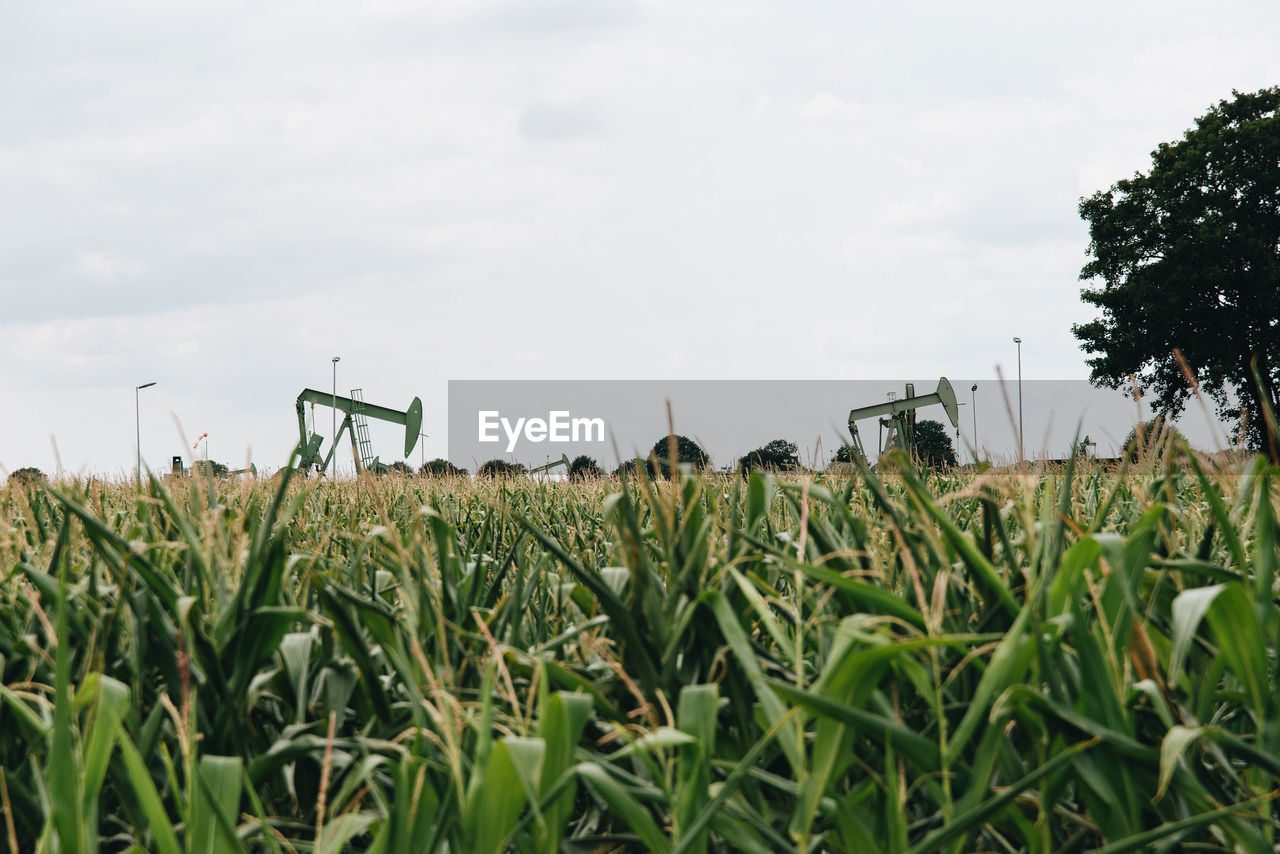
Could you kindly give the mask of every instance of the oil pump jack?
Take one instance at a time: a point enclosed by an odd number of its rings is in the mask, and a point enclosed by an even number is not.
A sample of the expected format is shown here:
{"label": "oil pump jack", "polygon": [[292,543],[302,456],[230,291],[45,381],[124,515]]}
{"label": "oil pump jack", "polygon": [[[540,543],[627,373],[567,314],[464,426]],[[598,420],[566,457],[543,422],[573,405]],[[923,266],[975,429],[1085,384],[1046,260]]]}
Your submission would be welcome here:
{"label": "oil pump jack", "polygon": [[543,474],[549,477],[551,469],[562,466],[566,469],[564,473],[567,478],[571,468],[571,464],[567,455],[562,454],[561,460],[551,461],[542,466],[536,467],[529,470],[528,473],[531,477],[537,474]]}
{"label": "oil pump jack", "polygon": [[[365,402],[361,389],[353,389],[350,397],[337,396],[331,393],[307,388],[298,397],[295,404],[299,427],[298,468],[304,471],[314,467],[317,472],[326,471],[344,431],[349,435],[355,460],[360,468],[374,472],[387,471],[389,467],[372,454],[368,425],[369,418],[406,426],[404,456],[408,457],[418,442],[423,415],[421,400],[416,396],[405,412]],[[327,455],[322,458],[321,453],[324,438],[319,432],[308,434],[304,409],[306,403],[330,406],[345,414]]]}
{"label": "oil pump jack", "polygon": [[882,438],[878,453],[883,454],[894,448],[900,448],[912,454],[917,410],[923,407],[938,404],[942,405],[953,427],[958,427],[959,412],[957,398],[949,381],[942,376],[934,393],[916,396],[913,383],[906,383],[904,398],[892,399],[884,403],[861,407],[850,411],[848,423],[854,448],[867,459],[857,427],[857,421],[878,417]]}

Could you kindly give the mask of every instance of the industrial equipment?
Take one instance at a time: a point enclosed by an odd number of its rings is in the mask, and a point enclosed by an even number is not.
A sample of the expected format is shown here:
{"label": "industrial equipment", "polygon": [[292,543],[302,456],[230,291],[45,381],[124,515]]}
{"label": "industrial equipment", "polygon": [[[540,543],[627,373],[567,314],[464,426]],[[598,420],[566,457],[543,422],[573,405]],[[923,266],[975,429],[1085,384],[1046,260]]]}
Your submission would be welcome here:
{"label": "industrial equipment", "polygon": [[550,470],[560,466],[564,466],[566,478],[571,468],[571,464],[567,456],[563,454],[561,459],[549,462],[542,466],[529,469],[528,473],[531,477],[537,474],[541,474],[550,475]]}
{"label": "industrial equipment", "polygon": [[901,448],[911,455],[913,445],[917,409],[941,403],[953,427],[957,429],[959,415],[957,398],[949,381],[942,376],[934,393],[917,396],[912,382],[905,385],[905,398],[890,400],[884,403],[857,408],[850,412],[848,423],[854,448],[866,458],[857,425],[858,421],[877,417],[882,431],[877,454],[883,454],[894,448]]}
{"label": "industrial equipment", "polygon": [[[171,477],[184,477],[192,475],[198,472],[206,472],[215,475],[219,474],[220,464],[212,463],[207,460],[194,460],[189,470],[185,466],[182,457],[176,455],[171,457]],[[257,474],[256,465],[251,463],[248,468],[238,469],[221,469],[221,476],[235,476],[243,474],[249,474],[256,478]]]}
{"label": "industrial equipment", "polygon": [[[368,428],[368,418],[405,426],[404,457],[408,457],[418,441],[423,416],[421,400],[415,396],[405,412],[365,402],[361,389],[353,389],[350,397],[337,396],[331,393],[307,388],[299,395],[295,405],[299,425],[298,467],[304,471],[313,467],[319,472],[326,471],[344,431],[350,436],[354,460],[361,469],[376,472],[387,471],[390,467],[373,454]],[[304,408],[307,403],[329,406],[345,414],[326,456],[320,454],[324,438],[320,433],[308,433]]]}

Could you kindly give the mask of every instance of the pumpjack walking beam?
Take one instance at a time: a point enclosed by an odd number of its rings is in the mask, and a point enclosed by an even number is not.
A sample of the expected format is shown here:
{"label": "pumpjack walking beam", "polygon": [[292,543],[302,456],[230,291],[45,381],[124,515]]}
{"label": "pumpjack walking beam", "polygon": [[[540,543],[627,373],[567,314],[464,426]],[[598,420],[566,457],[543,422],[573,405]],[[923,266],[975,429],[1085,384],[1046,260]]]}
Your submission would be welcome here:
{"label": "pumpjack walking beam", "polygon": [[914,440],[915,412],[919,408],[938,404],[942,405],[953,427],[957,427],[959,414],[957,399],[950,382],[942,376],[934,393],[915,396],[913,383],[906,384],[906,397],[855,409],[850,412],[848,424],[855,449],[866,457],[857,426],[858,421],[876,417],[880,417],[880,426],[888,430],[888,436],[883,447],[878,450],[882,453],[893,447],[902,447],[910,454]]}
{"label": "pumpjack walking beam", "polygon": [[[404,456],[408,457],[418,442],[423,417],[421,400],[416,396],[405,412],[326,392],[306,388],[298,397],[295,405],[299,428],[299,468],[306,469],[314,465],[320,471],[326,471],[344,431],[349,435],[356,463],[361,464],[358,441],[354,427],[354,418],[361,416],[405,426]],[[308,434],[304,409],[306,403],[331,406],[345,414],[327,456],[320,456],[324,437],[318,433]],[[377,469],[383,465],[375,458],[364,467]]]}

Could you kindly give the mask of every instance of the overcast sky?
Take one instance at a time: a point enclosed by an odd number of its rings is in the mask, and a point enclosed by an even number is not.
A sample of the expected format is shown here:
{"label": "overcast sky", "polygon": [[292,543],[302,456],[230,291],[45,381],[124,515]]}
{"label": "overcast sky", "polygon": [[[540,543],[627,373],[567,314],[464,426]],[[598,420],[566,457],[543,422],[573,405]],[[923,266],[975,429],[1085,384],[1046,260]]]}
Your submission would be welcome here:
{"label": "overcast sky", "polygon": [[184,448],[171,412],[189,439],[208,431],[214,459],[278,466],[297,437],[292,402],[302,387],[331,388],[331,356],[339,355],[337,386],[397,409],[422,396],[429,456],[444,455],[447,379],[560,378],[874,379],[982,376],[1015,369],[1014,335],[1022,336],[1025,377],[1076,380],[1088,374],[1069,326],[1091,316],[1078,298],[1087,234],[1076,213],[1077,199],[1145,167],[1156,143],[1176,139],[1213,101],[1280,82],[1280,3],[1270,2],[881,3],[635,2],[628,0],[441,0],[431,3],[0,3],[0,468],[55,467],[54,436],[64,470],[122,475],[133,466],[135,384],[158,381],[142,393],[143,457],[157,467]]}

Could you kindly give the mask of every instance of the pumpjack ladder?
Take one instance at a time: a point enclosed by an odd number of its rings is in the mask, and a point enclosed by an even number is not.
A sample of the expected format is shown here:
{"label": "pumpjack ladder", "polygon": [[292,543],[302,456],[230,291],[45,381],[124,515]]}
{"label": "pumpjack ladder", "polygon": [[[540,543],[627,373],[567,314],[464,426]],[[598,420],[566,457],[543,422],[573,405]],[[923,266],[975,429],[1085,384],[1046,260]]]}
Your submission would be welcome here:
{"label": "pumpjack ladder", "polygon": [[353,405],[351,415],[358,452],[362,469],[368,470],[374,467],[375,457],[372,452],[372,448],[367,418],[365,414],[365,404],[362,388],[351,389],[351,398]]}

